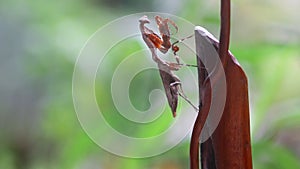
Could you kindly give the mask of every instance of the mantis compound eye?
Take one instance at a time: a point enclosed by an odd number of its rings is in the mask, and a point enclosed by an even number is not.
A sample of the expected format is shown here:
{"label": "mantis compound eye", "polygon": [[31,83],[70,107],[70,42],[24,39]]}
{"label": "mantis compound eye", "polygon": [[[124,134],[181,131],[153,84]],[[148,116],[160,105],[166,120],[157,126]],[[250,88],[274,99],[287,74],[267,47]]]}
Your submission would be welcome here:
{"label": "mantis compound eye", "polygon": [[177,45],[173,45],[175,46],[172,46],[172,50],[174,53],[175,55],[176,53],[177,52],[179,51],[179,47]]}

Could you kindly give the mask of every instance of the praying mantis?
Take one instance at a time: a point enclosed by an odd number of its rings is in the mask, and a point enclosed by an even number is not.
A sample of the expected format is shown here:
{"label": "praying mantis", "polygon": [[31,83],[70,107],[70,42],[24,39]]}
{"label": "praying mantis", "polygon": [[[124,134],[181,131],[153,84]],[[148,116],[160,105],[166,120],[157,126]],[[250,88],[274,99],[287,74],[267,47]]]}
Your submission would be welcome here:
{"label": "praying mantis", "polygon": [[[171,44],[171,35],[169,25],[170,23],[174,27],[177,34],[178,30],[177,24],[171,20],[167,18],[163,18],[159,16],[155,16],[155,20],[159,30],[160,36],[144,25],[150,23],[150,21],[146,15],[139,19],[139,23],[140,23],[139,27],[144,41],[150,50],[152,55],[152,59],[157,63],[159,70],[160,76],[162,80],[165,91],[166,96],[174,118],[176,117],[176,113],[178,102],[178,96],[181,96],[185,100],[198,112],[198,108],[192,104],[192,103],[184,93],[182,89],[181,82],[179,78],[175,75],[173,71],[177,71],[183,66],[194,66],[192,65],[181,64],[177,52],[179,51],[179,47],[176,44],[188,38],[191,38],[193,35],[187,37],[177,41]],[[164,54],[171,50],[173,51],[174,56],[176,60],[176,63],[168,62],[160,58],[157,54],[157,50]]]}

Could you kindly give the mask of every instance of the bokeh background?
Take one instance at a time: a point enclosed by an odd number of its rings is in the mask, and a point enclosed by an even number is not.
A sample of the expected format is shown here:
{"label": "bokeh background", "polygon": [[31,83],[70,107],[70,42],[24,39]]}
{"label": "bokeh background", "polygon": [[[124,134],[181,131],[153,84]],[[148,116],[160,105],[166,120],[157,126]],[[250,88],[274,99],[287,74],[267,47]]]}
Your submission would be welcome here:
{"label": "bokeh background", "polygon": [[[80,50],[88,38],[99,28],[109,22],[122,16],[138,12],[155,11],[170,13],[182,17],[195,24],[204,26],[218,38],[219,22],[219,1],[181,0],[149,1],[127,0],[92,0],[38,1],[32,0],[22,1],[14,0],[8,1],[0,0],[0,7],[0,169],[7,169],[142,169],[176,169],[189,168],[189,139],[185,140],[173,149],[161,155],[152,158],[134,159],[120,157],[109,153],[103,150],[90,140],[81,127],[76,117],[72,100],[72,75],[75,62]],[[248,75],[251,107],[251,129],[254,169],[295,169],[300,168],[300,77],[300,24],[299,19],[300,1],[294,0],[281,1],[277,0],[233,0],[232,5],[232,18],[231,51],[236,56]],[[144,100],[154,86],[159,87],[161,83],[159,77],[155,78],[150,86],[142,77],[138,77],[134,83],[130,95],[134,104],[140,109],[145,109],[150,106]],[[116,56],[128,54],[134,49],[145,48],[144,44],[137,42],[132,42],[132,48],[121,48],[113,51]],[[115,126],[126,130],[126,126],[112,116],[106,116]],[[106,89],[105,83],[99,83],[97,91]],[[112,66],[118,63],[120,58],[111,60]],[[105,108],[114,107],[109,101],[105,103]],[[145,130],[144,135],[151,135],[152,131]],[[169,116],[165,119],[167,123],[173,119]],[[142,87],[148,84],[146,90]],[[150,73],[149,77],[156,77]],[[104,98],[109,96],[98,96]]]}

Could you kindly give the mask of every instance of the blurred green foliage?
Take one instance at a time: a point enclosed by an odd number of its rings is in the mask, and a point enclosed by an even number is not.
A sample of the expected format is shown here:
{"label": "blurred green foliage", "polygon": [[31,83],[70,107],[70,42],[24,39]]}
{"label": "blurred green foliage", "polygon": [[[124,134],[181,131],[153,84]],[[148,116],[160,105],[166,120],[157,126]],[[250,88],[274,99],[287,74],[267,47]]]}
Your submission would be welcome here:
{"label": "blurred green foliage", "polygon": [[[121,1],[71,0],[61,1],[19,1],[15,0],[7,1],[2,0],[0,4],[0,49],[1,53],[0,62],[0,112],[0,168],[15,169],[89,168],[116,169],[165,168],[188,168],[189,162],[188,158],[189,140],[184,141],[170,151],[156,157],[141,159],[132,159],[115,156],[99,148],[87,135],[80,126],[73,108],[72,95],[72,74],[77,55],[87,39],[100,27],[112,20],[127,14],[152,10],[164,12],[170,12],[209,29],[213,34],[218,35],[219,13],[219,1],[208,2],[192,0],[184,1],[139,1],[133,0]],[[299,5],[294,1],[256,1],[233,1],[232,34],[231,50],[244,68],[248,76],[250,93],[253,159],[254,169],[291,169],[300,168],[300,92],[299,88],[300,56],[299,47],[300,43],[298,15]],[[111,51],[112,59],[107,71],[107,77],[101,77],[106,83],[96,81],[96,93],[99,105],[103,104],[101,108],[109,110],[105,117],[112,126],[129,135],[135,127],[123,119],[114,108],[110,95],[98,95],[103,91],[110,91],[109,84],[114,69],[119,63],[121,59],[142,46],[134,40],[130,48],[116,48]],[[132,103],[138,110],[146,110],[149,106],[148,97],[149,91],[162,85],[156,71],[144,73],[133,80],[129,92]],[[160,121],[156,122],[136,131],[135,136],[143,137],[155,135],[160,132],[173,120],[167,108]],[[267,8],[269,15],[264,15]],[[144,76],[152,82],[145,81]]]}

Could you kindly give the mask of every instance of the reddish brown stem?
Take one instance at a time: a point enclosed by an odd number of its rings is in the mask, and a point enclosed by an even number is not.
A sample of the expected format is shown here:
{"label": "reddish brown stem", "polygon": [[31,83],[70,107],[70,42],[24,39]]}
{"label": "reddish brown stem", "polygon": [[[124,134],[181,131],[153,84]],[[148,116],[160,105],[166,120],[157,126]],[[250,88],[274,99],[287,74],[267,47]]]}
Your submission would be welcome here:
{"label": "reddish brown stem", "polygon": [[[197,56],[199,83],[199,97],[200,99],[198,116],[195,122],[192,134],[190,149],[190,169],[199,169],[199,140],[201,132],[203,128],[208,115],[209,110],[210,106],[209,104],[211,99],[210,81],[205,81],[208,75],[203,69],[198,69],[203,67],[203,64],[199,58],[201,56]],[[221,15],[220,38],[220,43],[218,53],[219,51],[219,56],[223,65],[226,66],[228,59],[228,53],[230,34],[230,0],[221,0]],[[197,41],[196,44],[197,46]]]}
{"label": "reddish brown stem", "polygon": [[[196,120],[195,123],[192,134],[190,148],[190,168],[193,169],[199,169],[199,140],[201,132],[203,128],[208,115],[209,110],[210,106],[209,104],[205,104],[204,102],[203,107],[201,104],[203,103],[202,101],[200,105],[199,108],[199,112]],[[206,89],[202,90],[203,91],[208,91],[209,93],[202,94],[204,95],[203,100],[207,101],[209,103],[211,98],[210,91],[210,85],[205,86]],[[210,83],[205,83],[208,84]],[[206,90],[207,89],[209,90]]]}
{"label": "reddish brown stem", "polygon": [[228,61],[228,51],[229,47],[230,31],[230,0],[221,0],[221,24],[220,29],[219,52],[219,56],[222,62],[224,68],[226,65]]}

